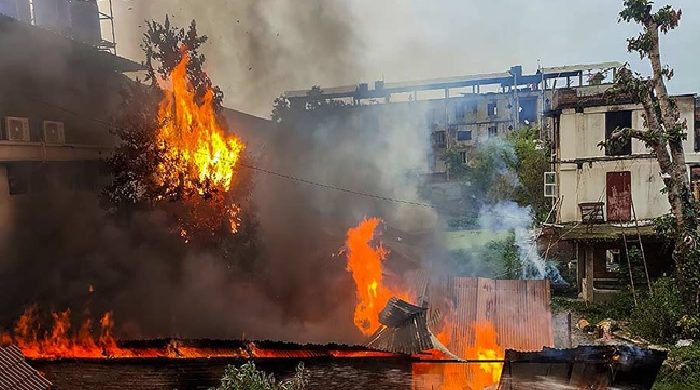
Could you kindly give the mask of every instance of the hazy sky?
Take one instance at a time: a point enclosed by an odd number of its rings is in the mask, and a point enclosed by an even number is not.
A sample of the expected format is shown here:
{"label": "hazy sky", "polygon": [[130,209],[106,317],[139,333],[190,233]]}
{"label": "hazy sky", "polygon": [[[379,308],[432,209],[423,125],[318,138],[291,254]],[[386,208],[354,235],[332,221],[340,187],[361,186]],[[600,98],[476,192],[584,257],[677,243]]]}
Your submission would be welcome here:
{"label": "hazy sky", "polygon": [[[208,56],[207,68],[215,82],[225,90],[226,105],[267,117],[273,99],[285,90],[308,88],[314,84],[327,86],[377,80],[396,81],[503,71],[515,64],[522,64],[526,71],[534,71],[540,58],[543,67],[614,60],[629,61],[637,68],[645,71],[637,57],[626,52],[626,38],[637,33],[638,27],[616,22],[621,0],[284,0],[114,0],[119,55],[135,59],[141,59],[139,44],[145,19],[163,19],[168,12],[179,25],[196,18],[201,32],[210,36],[205,52]],[[676,69],[676,78],[671,85],[672,93],[700,92],[700,74],[696,72],[699,49],[700,25],[700,0],[669,0],[684,11],[681,26],[662,42],[662,59]]]}

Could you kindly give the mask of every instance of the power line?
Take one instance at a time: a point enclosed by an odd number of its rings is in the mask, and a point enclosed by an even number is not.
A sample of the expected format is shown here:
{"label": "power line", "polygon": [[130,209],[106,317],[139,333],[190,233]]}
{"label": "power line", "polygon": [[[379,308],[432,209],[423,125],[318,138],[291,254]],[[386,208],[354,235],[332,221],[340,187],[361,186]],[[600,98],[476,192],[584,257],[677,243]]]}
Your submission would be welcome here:
{"label": "power line", "polygon": [[411,205],[429,208],[437,208],[431,204],[393,198],[387,196],[358,191],[333,185],[325,184],[306,179],[296,177],[270,170],[239,162],[240,165],[249,169],[265,173],[283,178],[289,180],[299,182],[318,187],[347,193],[360,196],[377,199],[384,201]]}
{"label": "power line", "polygon": [[[321,188],[333,190],[380,200],[390,202],[410,205],[434,209],[438,208],[435,205],[414,201],[405,200],[393,198],[387,196],[358,191],[333,185],[321,183],[314,181],[297,177],[239,162],[240,165],[249,169],[272,175],[292,181],[303,183]],[[30,98],[31,100],[73,115],[82,119],[91,121],[103,126],[110,130],[114,130],[114,124],[92,117],[87,117],[60,105],[34,98]]]}

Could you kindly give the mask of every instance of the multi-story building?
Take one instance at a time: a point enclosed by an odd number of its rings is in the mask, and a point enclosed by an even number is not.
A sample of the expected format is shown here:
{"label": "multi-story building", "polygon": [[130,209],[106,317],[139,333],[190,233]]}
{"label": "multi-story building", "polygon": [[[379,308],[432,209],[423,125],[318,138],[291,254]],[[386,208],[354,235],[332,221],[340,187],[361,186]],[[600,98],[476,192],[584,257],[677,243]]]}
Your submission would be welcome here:
{"label": "multi-story building", "polygon": [[513,66],[507,72],[442,78],[411,82],[400,82],[390,83],[376,80],[372,89],[367,83],[329,88],[314,88],[307,90],[287,91],[282,95],[290,101],[292,109],[303,110],[312,102],[325,101],[342,102],[344,107],[356,110],[356,116],[361,117],[385,113],[389,117],[394,110],[409,113],[403,122],[422,127],[432,146],[428,166],[424,171],[439,179],[449,180],[449,172],[441,156],[448,147],[457,150],[465,163],[468,159],[470,149],[489,138],[501,136],[524,125],[541,125],[545,118],[543,114],[549,109],[552,93],[557,87],[570,87],[601,83],[612,76],[612,71],[623,64],[616,62],[598,64],[543,68],[532,74],[523,74],[522,66]]}
{"label": "multi-story building", "polygon": [[[52,26],[33,24],[22,12],[14,14],[8,2],[1,2],[0,12],[6,12],[11,15],[0,14],[0,126],[0,224],[2,233],[11,226],[12,211],[23,202],[23,196],[33,194],[50,193],[57,188],[81,191],[95,191],[105,177],[100,174],[99,161],[110,154],[117,141],[110,128],[110,118],[116,113],[120,100],[119,92],[124,84],[131,82],[124,73],[143,69],[139,64],[117,56],[107,50],[100,50],[95,39],[81,39],[75,18],[73,35]],[[43,8],[37,8],[33,14],[37,18],[42,17]],[[15,10],[24,10],[22,1],[17,0]],[[99,15],[95,13],[93,17],[99,29]]]}
{"label": "multi-story building", "polygon": [[[283,95],[289,102],[292,113],[300,113],[295,119],[303,122],[308,115],[316,123],[323,122],[325,126],[336,126],[332,131],[377,134],[376,139],[389,133],[394,137],[382,142],[399,142],[421,148],[423,165],[413,169],[425,178],[420,194],[442,209],[449,225],[456,227],[469,225],[478,211],[478,200],[469,195],[469,191],[450,173],[444,156],[450,150],[452,164],[457,156],[463,164],[467,164],[474,149],[491,138],[504,136],[514,129],[528,125],[540,127],[543,138],[549,138],[550,119],[543,114],[550,109],[553,90],[564,87],[577,88],[612,80],[615,69],[623,64],[616,61],[598,64],[543,68],[532,74],[525,74],[520,66],[511,67],[507,72],[443,78],[411,82],[390,82],[376,81],[371,88],[367,83],[329,88],[315,87],[309,90],[287,91]],[[327,118],[342,116],[343,120],[319,120],[318,114],[305,115],[317,107],[322,107]]]}
{"label": "multi-story building", "polygon": [[[552,109],[554,171],[548,175],[546,192],[555,199],[557,239],[574,243],[575,251],[578,288],[584,298],[592,300],[603,299],[606,294],[618,289],[620,278],[629,280],[627,268],[638,260],[643,277],[633,276],[630,284],[637,283],[637,289],[646,286],[649,279],[670,271],[672,266],[668,249],[654,232],[652,220],[671,211],[667,196],[662,191],[664,185],[656,159],[642,141],[634,140],[612,147],[599,146],[618,128],[644,129],[643,108],[622,95],[606,93],[607,86],[559,90],[554,94]],[[698,104],[694,95],[674,96],[682,120],[686,121],[689,137],[683,142],[692,185],[697,192],[700,178],[700,139],[698,131]],[[642,249],[643,253],[631,258],[631,248]]]}

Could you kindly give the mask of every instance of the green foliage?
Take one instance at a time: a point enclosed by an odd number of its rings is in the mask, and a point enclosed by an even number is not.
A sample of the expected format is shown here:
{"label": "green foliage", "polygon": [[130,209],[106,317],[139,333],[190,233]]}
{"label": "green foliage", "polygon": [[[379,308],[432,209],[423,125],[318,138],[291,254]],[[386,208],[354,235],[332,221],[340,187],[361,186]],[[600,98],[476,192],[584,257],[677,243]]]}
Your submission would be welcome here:
{"label": "green foliage", "polygon": [[509,163],[512,169],[517,173],[519,181],[521,185],[521,191],[516,192],[515,201],[522,205],[530,205],[538,221],[544,221],[549,211],[550,207],[548,203],[548,199],[543,196],[543,181],[544,173],[550,170],[550,166],[549,145],[540,140],[539,135],[539,128],[535,127],[527,127],[509,134],[508,139],[512,144],[515,152],[516,159]]}
{"label": "green foliage", "polygon": [[485,249],[482,255],[483,260],[493,266],[495,279],[517,280],[521,278],[522,267],[518,250],[515,240],[515,235],[511,232],[506,239],[502,240],[492,241],[486,245]]}
{"label": "green foliage", "polygon": [[218,112],[222,107],[223,93],[218,86],[213,86],[212,81],[203,69],[203,65],[206,60],[205,55],[200,52],[200,47],[209,40],[207,36],[198,34],[194,19],[188,29],[172,26],[167,15],[163,24],[156,21],[147,22],[148,29],[143,38],[141,46],[146,56],[145,64],[147,69],[146,81],[150,81],[153,86],[157,85],[159,79],[166,79],[182,58],[184,52],[188,57],[187,72],[188,78],[194,89],[197,97],[202,98],[208,89],[214,90],[214,107]]}
{"label": "green foliage", "polygon": [[691,322],[686,317],[687,329],[684,329],[681,321],[688,312],[688,306],[684,300],[676,280],[672,278],[660,278],[652,284],[652,292],[639,299],[637,307],[632,311],[630,329],[636,334],[655,343],[672,343],[676,340],[687,336],[684,332],[690,330]]}
{"label": "green foliage", "polygon": [[492,240],[469,250],[452,250],[449,254],[449,269],[453,272],[460,275],[471,276],[476,275],[498,279],[520,279],[522,268],[518,253],[518,249],[515,243],[515,235],[511,231],[506,237]]}
{"label": "green foliage", "polygon": [[670,349],[668,359],[662,367],[658,375],[656,385],[652,388],[655,390],[695,389],[700,388],[700,346],[696,345],[692,345],[688,347],[674,347]]}
{"label": "green foliage", "polygon": [[292,378],[277,382],[273,374],[267,374],[260,370],[256,369],[254,362],[249,362],[238,367],[231,365],[227,366],[226,368],[219,387],[210,389],[211,390],[304,390],[308,384],[309,372],[304,367],[303,363],[298,364],[295,374]]}
{"label": "green foliage", "polygon": [[464,163],[460,155],[461,148],[448,148],[441,157],[448,167],[451,179],[461,180],[469,185],[464,190],[470,194],[478,194],[480,203],[491,204],[503,201],[514,201],[523,206],[531,206],[536,218],[542,222],[549,210],[548,200],[543,196],[543,175],[550,167],[548,148],[539,138],[539,127],[526,127],[510,133],[505,139],[489,139],[468,152],[468,161]]}
{"label": "green foliage", "polygon": [[579,299],[560,297],[552,297],[551,302],[552,312],[569,311],[584,318],[591,323],[597,323],[606,319],[611,319],[621,321],[627,320],[634,305],[631,293],[628,291],[621,291],[614,299],[609,302],[603,303],[595,303]]}

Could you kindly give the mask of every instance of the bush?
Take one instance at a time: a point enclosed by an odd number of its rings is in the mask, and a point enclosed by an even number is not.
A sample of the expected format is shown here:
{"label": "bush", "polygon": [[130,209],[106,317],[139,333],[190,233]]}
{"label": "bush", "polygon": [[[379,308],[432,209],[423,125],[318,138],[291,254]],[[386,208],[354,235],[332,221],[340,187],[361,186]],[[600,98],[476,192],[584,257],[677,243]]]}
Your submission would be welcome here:
{"label": "bush", "polygon": [[616,297],[609,302],[598,304],[581,300],[561,297],[552,297],[551,302],[552,312],[565,311],[570,311],[585,318],[589,322],[594,324],[606,319],[611,319],[619,321],[628,321],[634,304],[631,293],[627,291],[621,291]]}
{"label": "bush", "polygon": [[231,365],[227,366],[221,381],[221,385],[215,389],[209,390],[301,390],[305,389],[308,383],[309,374],[301,362],[297,367],[294,377],[278,382],[275,379],[273,374],[268,374],[256,368],[254,362],[249,362],[238,367]]}
{"label": "bush", "polygon": [[633,310],[631,318],[631,330],[636,334],[653,342],[664,344],[673,343],[680,338],[690,337],[697,332],[697,319],[688,316],[687,308],[676,282],[673,278],[660,278],[652,284],[652,294],[647,294],[638,301],[637,307]]}
{"label": "bush", "polygon": [[700,388],[700,346],[693,345],[689,347],[672,348],[669,353],[669,357],[662,367],[657,378],[657,383],[654,389],[681,389]]}

